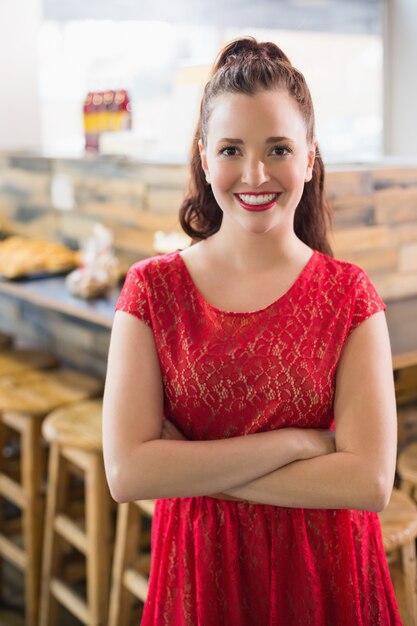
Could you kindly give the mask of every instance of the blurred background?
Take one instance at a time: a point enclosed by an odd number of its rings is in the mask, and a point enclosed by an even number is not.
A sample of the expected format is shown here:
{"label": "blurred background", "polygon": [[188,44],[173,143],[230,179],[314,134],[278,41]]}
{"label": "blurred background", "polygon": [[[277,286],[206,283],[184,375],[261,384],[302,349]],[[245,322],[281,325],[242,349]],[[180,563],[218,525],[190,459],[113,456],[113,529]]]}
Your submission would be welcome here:
{"label": "blurred background", "polygon": [[317,117],[317,133],[326,162],[352,162],[375,161],[384,156],[417,156],[417,130],[413,115],[417,106],[417,83],[415,75],[417,58],[417,3],[413,0],[261,0],[255,3],[248,0],[177,0],[174,4],[168,0],[91,0],[87,3],[80,0],[16,0],[12,3],[0,0],[0,69],[2,81],[2,96],[0,104],[0,149],[27,148],[68,155],[80,153],[84,145],[82,108],[87,92],[122,88],[128,90],[132,106],[132,132],[102,135],[101,152],[180,162],[186,160],[202,87],[217,51],[226,42],[238,36],[250,34],[262,40],[273,40],[286,51],[292,61],[305,75],[312,91]]}

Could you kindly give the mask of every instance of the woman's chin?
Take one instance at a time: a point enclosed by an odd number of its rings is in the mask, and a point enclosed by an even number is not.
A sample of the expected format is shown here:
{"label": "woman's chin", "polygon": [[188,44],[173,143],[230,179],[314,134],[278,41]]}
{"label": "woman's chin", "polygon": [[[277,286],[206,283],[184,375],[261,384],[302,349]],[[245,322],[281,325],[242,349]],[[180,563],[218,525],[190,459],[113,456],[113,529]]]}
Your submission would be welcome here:
{"label": "woman's chin", "polygon": [[272,234],[272,231],[276,231],[280,229],[280,222],[276,220],[265,220],[250,224],[246,223],[241,223],[242,228],[248,233],[253,235]]}

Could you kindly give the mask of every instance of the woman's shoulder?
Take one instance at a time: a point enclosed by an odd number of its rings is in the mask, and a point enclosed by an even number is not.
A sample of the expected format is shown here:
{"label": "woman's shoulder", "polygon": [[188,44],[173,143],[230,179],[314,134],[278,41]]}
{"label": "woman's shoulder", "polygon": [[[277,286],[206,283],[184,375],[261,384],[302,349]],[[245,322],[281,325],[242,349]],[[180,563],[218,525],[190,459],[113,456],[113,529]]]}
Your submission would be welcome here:
{"label": "woman's shoulder", "polygon": [[366,271],[355,263],[329,256],[321,252],[318,252],[318,257],[322,275],[332,282],[337,282],[339,285],[342,284],[346,287],[355,285],[358,281],[364,278],[368,278]]}
{"label": "woman's shoulder", "polygon": [[150,325],[152,307],[158,302],[165,301],[173,291],[174,281],[169,279],[169,275],[176,275],[170,268],[175,268],[175,261],[179,252],[177,251],[146,258],[137,261],[131,265],[127,273],[119,298],[116,308],[127,312],[132,313]]}
{"label": "woman's shoulder", "polygon": [[350,331],[374,313],[386,309],[386,305],[373,282],[365,270],[356,264],[351,262],[334,258],[319,252],[318,256],[320,271],[316,271],[316,302],[325,301],[327,306],[329,302],[333,304],[336,310],[342,309],[350,312]]}
{"label": "woman's shoulder", "polygon": [[174,269],[177,258],[179,254],[179,250],[178,250],[167,253],[161,254],[141,259],[132,264],[129,269],[129,273],[132,273],[141,276],[146,279],[159,274],[164,274],[170,271],[170,269]]}

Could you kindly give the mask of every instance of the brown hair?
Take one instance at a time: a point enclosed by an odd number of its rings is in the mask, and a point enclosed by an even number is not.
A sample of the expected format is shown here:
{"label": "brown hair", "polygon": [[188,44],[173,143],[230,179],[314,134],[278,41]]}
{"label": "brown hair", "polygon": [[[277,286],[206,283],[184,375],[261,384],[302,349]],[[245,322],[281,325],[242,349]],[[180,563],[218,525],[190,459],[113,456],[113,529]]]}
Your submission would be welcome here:
{"label": "brown hair", "polygon": [[[253,37],[245,37],[231,42],[222,49],[214,64],[210,78],[205,87],[191,153],[190,176],[188,190],[180,209],[179,217],[181,225],[185,232],[195,240],[205,239],[219,230],[223,214],[214,197],[211,187],[206,181],[202,167],[198,145],[200,138],[206,146],[208,124],[213,100],[222,93],[239,93],[253,95],[260,90],[283,88],[296,100],[305,121],[307,134],[307,141],[311,142],[314,137],[314,111],[311,96],[303,75],[296,69],[278,46],[270,42],[258,43]],[[327,232],[331,222],[331,214],[324,196],[324,166],[320,155],[317,151],[311,181],[304,186],[303,194],[295,212],[294,221],[294,231],[301,240],[312,248],[333,256],[332,250],[327,238]]]}

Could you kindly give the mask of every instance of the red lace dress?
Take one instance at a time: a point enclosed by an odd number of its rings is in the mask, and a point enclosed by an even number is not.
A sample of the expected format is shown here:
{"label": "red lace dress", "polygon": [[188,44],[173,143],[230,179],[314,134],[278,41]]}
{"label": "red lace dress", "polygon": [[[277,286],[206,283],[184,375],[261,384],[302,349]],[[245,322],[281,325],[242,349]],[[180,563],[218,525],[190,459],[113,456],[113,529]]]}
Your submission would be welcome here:
{"label": "red lace dress", "polygon": [[[298,278],[284,295],[264,309],[248,313],[224,312],[207,303],[194,284],[178,251],[137,262],[129,271],[117,308],[136,316],[153,329],[165,390],[165,413],[191,441],[226,438],[285,427],[332,427],[335,373],[343,345],[351,331],[372,314],[387,308],[366,274],[357,266],[314,252]],[[401,624],[385,557],[377,513],[361,511],[289,508],[201,497],[158,499],[152,529],[152,559],[149,589],[141,626],[388,626]]]}

